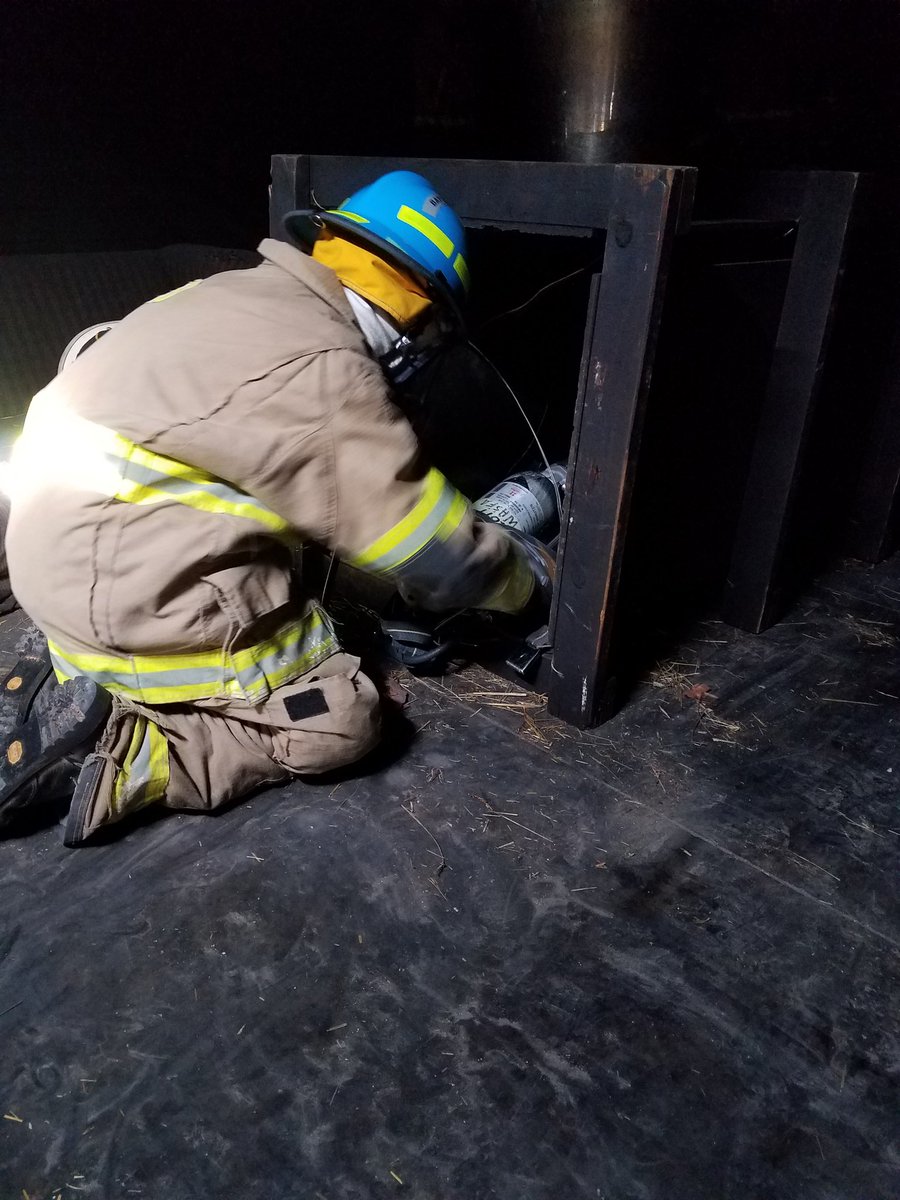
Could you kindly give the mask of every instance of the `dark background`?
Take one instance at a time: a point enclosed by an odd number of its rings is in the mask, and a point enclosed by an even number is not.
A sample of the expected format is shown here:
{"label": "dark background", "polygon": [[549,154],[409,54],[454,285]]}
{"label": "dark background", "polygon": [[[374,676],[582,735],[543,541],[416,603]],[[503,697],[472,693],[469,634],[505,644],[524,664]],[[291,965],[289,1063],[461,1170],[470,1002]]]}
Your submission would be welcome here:
{"label": "dark background", "polygon": [[[833,352],[807,467],[799,541],[819,558],[841,549],[867,428],[900,304],[893,196],[900,155],[900,0],[429,0],[345,0],[340,5],[281,0],[4,0],[0,5],[0,420],[15,430],[31,395],[49,379],[71,334],[96,320],[120,317],[149,296],[236,262],[196,263],[197,246],[251,250],[267,232],[267,188],[273,152],[555,159],[584,155],[585,145],[566,136],[574,98],[609,75],[615,87],[614,119],[590,149],[599,159],[698,165],[702,189],[708,170],[732,167],[858,169],[880,176],[881,214],[848,276],[837,341],[847,345],[842,372]],[[717,597],[726,567],[792,244],[774,247],[765,268],[675,262],[654,376],[656,394],[634,509],[654,598],[672,608],[665,581],[682,596]],[[598,261],[603,246],[488,232],[472,237],[474,292],[470,326],[519,394],[555,460],[566,457],[588,279],[587,271],[509,320],[491,320],[571,269]],[[472,359],[452,361],[429,395],[436,430],[424,439],[433,457],[470,494],[477,495],[510,470],[541,464],[503,386]],[[613,33],[585,53],[599,11]],[[166,254],[118,255],[163,247]]]}
{"label": "dark background", "polygon": [[[181,241],[248,248],[264,233],[269,155],[276,152],[463,155],[511,158],[551,158],[564,155],[563,110],[568,68],[559,34],[580,4],[559,0],[388,0],[314,4],[298,0],[183,0],[179,3],[116,0],[5,0],[0,7],[0,253],[148,248]],[[895,169],[898,163],[900,4],[881,0],[622,0],[616,117],[608,147],[618,158],[690,164]]]}
{"label": "dark background", "polygon": [[[796,615],[757,639],[705,624],[595,738],[532,731],[457,678],[458,695],[418,683],[407,711],[418,736],[401,759],[364,777],[258,797],[215,820],[171,816],[110,844],[65,855],[54,829],[11,843],[0,868],[0,1083],[9,1120],[0,1120],[2,1196],[139,1196],[159,1200],[440,1196],[526,1200],[587,1194],[673,1200],[882,1200],[897,1193],[897,723],[898,565],[828,577]],[[39,347],[48,294],[57,295],[61,344],[88,314],[65,308],[75,283],[52,291],[43,257],[69,251],[133,251],[121,275],[151,287],[147,248],[188,242],[251,248],[265,231],[268,158],[274,152],[536,156],[560,153],[563,81],[554,20],[565,2],[196,2],[0,0],[0,255],[0,281],[33,271],[28,315],[14,277],[0,312],[0,369],[12,311]],[[650,0],[630,7],[614,135],[620,156],[696,164],[896,168],[898,3]],[[763,373],[772,281],[712,268],[674,288],[655,370],[647,481],[635,497],[639,525],[653,526],[659,510],[694,536],[693,558],[656,538],[655,597],[709,563],[741,480],[725,436],[747,448]],[[516,353],[519,345],[555,351],[540,318],[570,312],[578,295],[557,290],[518,327],[495,321],[487,347],[542,412],[549,376]],[[515,280],[479,270],[483,315],[571,263],[557,244]],[[513,234],[487,234],[484,249],[513,271],[523,255]],[[658,631],[630,596],[623,605],[646,641]],[[709,706],[683,694],[697,683],[710,689]],[[110,314],[108,294],[95,287],[97,317]]]}

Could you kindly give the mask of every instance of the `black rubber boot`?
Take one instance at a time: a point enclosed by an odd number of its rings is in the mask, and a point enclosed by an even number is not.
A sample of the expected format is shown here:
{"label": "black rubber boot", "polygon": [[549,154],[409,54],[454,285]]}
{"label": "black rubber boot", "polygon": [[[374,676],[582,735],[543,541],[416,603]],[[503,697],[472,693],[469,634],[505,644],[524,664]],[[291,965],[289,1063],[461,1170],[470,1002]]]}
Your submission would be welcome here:
{"label": "black rubber boot", "polygon": [[0,831],[25,813],[72,796],[84,757],[92,751],[112,705],[110,695],[87,678],[77,678],[60,685],[53,674],[43,636],[32,630],[19,642],[20,659],[0,685]]}

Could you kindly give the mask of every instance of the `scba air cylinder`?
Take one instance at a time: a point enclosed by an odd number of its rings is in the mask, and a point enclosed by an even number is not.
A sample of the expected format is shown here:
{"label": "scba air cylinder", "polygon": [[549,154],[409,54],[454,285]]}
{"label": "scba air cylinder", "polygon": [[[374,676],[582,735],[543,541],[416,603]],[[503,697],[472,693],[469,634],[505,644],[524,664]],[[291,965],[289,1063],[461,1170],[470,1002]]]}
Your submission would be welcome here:
{"label": "scba air cylinder", "polygon": [[559,530],[560,513],[566,476],[565,464],[553,464],[543,471],[527,471],[518,473],[504,480],[475,502],[474,507],[484,518],[500,525],[516,529],[545,542],[551,540]]}

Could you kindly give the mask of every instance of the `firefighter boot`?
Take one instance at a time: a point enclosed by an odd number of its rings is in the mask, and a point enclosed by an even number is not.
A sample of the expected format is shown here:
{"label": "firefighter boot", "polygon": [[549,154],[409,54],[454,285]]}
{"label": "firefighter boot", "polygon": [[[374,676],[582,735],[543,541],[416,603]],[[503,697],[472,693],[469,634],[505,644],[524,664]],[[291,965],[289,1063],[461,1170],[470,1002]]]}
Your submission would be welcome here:
{"label": "firefighter boot", "polygon": [[37,809],[71,796],[84,758],[93,748],[110,708],[110,696],[87,678],[75,678],[60,685],[52,672],[45,643],[38,631],[30,631],[19,646],[20,656],[14,669],[0,687],[0,831],[23,812]]}

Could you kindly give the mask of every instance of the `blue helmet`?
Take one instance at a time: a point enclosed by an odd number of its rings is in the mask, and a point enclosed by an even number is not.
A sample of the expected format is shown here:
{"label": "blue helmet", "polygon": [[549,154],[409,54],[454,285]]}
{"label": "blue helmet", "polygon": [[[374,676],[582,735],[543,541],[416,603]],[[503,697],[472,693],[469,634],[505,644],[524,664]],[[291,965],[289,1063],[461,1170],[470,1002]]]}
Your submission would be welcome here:
{"label": "blue helmet", "polygon": [[[398,170],[384,175],[354,193],[337,209],[320,211],[316,216],[330,228],[351,235],[354,240],[369,244],[431,285],[458,311],[464,302],[469,286],[465,233],[461,221],[423,177],[410,171]],[[307,212],[291,212],[284,217],[287,233],[303,241],[309,216]]]}

